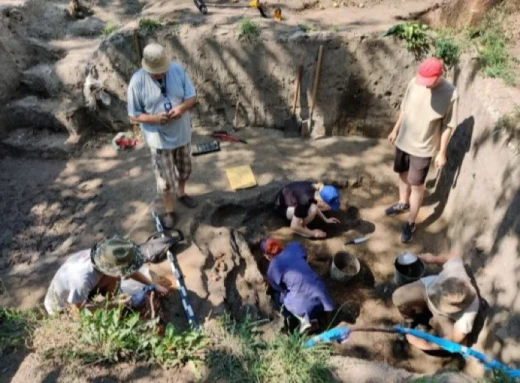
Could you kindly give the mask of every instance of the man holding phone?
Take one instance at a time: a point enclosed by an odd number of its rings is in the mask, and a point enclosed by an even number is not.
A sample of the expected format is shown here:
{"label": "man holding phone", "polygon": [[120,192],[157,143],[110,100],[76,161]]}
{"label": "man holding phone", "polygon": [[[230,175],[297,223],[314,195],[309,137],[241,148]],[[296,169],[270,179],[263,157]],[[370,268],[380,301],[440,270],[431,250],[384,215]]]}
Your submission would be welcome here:
{"label": "man holding phone", "polygon": [[127,92],[128,113],[132,121],[140,124],[145,139],[151,151],[153,167],[157,183],[157,188],[162,197],[166,213],[162,220],[165,228],[173,228],[176,222],[174,211],[174,193],[179,202],[190,208],[197,207],[196,201],[185,193],[185,185],[191,173],[191,121],[188,111],[196,104],[196,92],[193,85],[184,68],[179,64],[169,60],[163,47],[155,42],[146,46],[143,52],[142,67],[132,77]]}

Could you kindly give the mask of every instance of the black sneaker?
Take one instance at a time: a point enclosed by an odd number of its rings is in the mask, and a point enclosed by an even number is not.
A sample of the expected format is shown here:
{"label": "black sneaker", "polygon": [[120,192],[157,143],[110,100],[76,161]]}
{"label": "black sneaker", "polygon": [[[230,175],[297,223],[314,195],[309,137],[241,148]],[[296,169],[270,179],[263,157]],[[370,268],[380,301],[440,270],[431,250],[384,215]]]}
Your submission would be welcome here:
{"label": "black sneaker", "polygon": [[388,216],[393,216],[401,213],[409,209],[410,207],[410,205],[406,203],[399,202],[391,206],[385,210],[385,214]]}
{"label": "black sneaker", "polygon": [[413,239],[413,234],[415,230],[416,226],[415,223],[407,223],[404,227],[401,236],[401,242],[406,243],[408,243],[412,241]]}

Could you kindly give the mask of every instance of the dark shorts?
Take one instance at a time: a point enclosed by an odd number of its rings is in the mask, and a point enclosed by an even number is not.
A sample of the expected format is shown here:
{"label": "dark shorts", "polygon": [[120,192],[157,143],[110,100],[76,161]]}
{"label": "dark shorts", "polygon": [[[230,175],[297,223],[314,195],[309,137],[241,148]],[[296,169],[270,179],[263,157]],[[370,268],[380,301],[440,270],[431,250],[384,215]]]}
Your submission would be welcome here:
{"label": "dark shorts", "polygon": [[425,158],[423,157],[417,157],[409,154],[403,151],[396,147],[395,159],[394,164],[394,171],[400,174],[407,172],[407,179],[410,185],[424,185],[430,166],[432,158],[430,157]]}

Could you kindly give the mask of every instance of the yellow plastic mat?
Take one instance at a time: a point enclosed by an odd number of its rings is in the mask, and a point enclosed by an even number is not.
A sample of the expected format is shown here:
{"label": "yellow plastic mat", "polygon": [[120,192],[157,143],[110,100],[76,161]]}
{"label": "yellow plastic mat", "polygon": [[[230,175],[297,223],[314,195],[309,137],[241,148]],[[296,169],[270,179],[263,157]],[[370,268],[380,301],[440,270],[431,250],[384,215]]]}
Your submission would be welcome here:
{"label": "yellow plastic mat", "polygon": [[255,177],[250,166],[248,165],[241,166],[225,169],[226,174],[228,178],[230,185],[233,190],[245,189],[257,186],[257,182]]}

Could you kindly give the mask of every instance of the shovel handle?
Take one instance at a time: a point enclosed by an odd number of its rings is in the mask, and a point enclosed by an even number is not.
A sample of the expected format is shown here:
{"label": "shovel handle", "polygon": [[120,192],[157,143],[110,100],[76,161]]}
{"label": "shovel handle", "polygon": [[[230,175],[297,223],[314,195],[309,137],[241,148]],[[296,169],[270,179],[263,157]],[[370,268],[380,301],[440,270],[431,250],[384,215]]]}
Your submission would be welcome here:
{"label": "shovel handle", "polygon": [[320,45],[319,49],[318,58],[315,74],[314,79],[314,83],[312,93],[311,107],[310,114],[310,118],[312,118],[313,112],[315,107],[317,91],[319,83],[320,73],[322,61],[323,49],[323,45]]}
{"label": "shovel handle", "polygon": [[295,92],[293,100],[292,111],[292,115],[294,116],[296,112],[296,107],[298,99],[299,93],[300,84],[303,70],[303,66],[301,65],[299,65],[297,75],[295,88]]}

